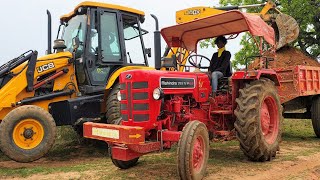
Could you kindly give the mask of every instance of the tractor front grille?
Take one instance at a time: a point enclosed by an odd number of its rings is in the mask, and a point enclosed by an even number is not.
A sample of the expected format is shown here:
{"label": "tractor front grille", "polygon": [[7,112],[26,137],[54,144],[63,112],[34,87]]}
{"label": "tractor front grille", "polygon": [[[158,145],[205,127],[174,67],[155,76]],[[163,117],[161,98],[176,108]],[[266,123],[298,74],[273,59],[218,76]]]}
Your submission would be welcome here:
{"label": "tractor front grille", "polygon": [[149,101],[148,82],[125,82],[127,83],[122,83],[120,84],[121,96],[121,105],[120,107],[122,116],[122,120],[127,121],[131,119],[136,122],[141,122],[148,121],[149,119],[149,111],[150,109],[148,99]]}

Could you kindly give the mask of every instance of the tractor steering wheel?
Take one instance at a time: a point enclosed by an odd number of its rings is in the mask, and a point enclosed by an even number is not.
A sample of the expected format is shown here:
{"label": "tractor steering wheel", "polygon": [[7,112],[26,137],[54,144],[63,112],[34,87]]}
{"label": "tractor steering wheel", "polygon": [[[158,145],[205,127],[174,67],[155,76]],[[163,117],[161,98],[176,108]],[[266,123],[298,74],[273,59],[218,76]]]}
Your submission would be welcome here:
{"label": "tractor steering wheel", "polygon": [[[201,66],[202,59],[204,59],[208,61],[210,65],[211,60],[205,56],[197,54],[195,54],[188,57],[188,62],[193,66],[197,68],[204,69],[210,68],[208,67],[210,66]],[[200,59],[199,63],[197,64],[195,60],[198,59],[194,57],[199,57]]]}

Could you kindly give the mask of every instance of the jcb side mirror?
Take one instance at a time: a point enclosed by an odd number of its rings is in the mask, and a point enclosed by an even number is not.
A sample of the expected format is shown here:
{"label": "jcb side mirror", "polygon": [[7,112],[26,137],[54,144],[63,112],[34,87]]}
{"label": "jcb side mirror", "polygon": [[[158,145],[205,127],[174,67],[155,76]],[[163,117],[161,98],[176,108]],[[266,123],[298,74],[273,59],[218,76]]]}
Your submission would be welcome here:
{"label": "jcb side mirror", "polygon": [[151,55],[151,48],[145,48],[145,53],[150,59]]}
{"label": "jcb side mirror", "polygon": [[73,51],[74,50],[75,51],[79,48],[80,42],[79,38],[78,37],[74,37],[72,40]]}

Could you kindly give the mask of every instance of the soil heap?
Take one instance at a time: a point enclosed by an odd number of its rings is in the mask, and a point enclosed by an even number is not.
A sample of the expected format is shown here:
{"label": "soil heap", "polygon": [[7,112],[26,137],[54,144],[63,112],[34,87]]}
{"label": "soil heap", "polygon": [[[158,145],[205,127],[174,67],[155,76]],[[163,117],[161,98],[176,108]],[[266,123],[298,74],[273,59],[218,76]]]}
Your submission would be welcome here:
{"label": "soil heap", "polygon": [[[275,68],[284,67],[301,65],[308,66],[319,66],[320,68],[320,63],[319,63],[314,59],[306,55],[300,50],[296,48],[292,47],[284,47],[282,48],[276,52],[276,60],[272,61],[269,62],[268,68]],[[259,64],[259,58],[257,58],[249,65],[249,69],[259,69],[260,65]]]}

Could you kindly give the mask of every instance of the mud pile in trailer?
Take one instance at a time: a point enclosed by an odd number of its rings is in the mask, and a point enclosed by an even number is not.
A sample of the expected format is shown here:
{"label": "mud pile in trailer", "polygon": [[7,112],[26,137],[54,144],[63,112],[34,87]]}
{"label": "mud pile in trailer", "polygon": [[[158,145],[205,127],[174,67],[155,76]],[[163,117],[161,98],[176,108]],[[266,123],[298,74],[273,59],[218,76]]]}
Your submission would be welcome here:
{"label": "mud pile in trailer", "polygon": [[[283,48],[282,48],[276,52],[276,60],[274,61],[270,61],[269,64],[269,68],[275,68],[284,67],[301,65],[308,66],[319,66],[320,68],[320,63],[319,63],[314,59],[306,55],[300,50],[296,48],[292,47],[285,47]],[[249,66],[249,69],[259,69],[259,59],[255,59]]]}

